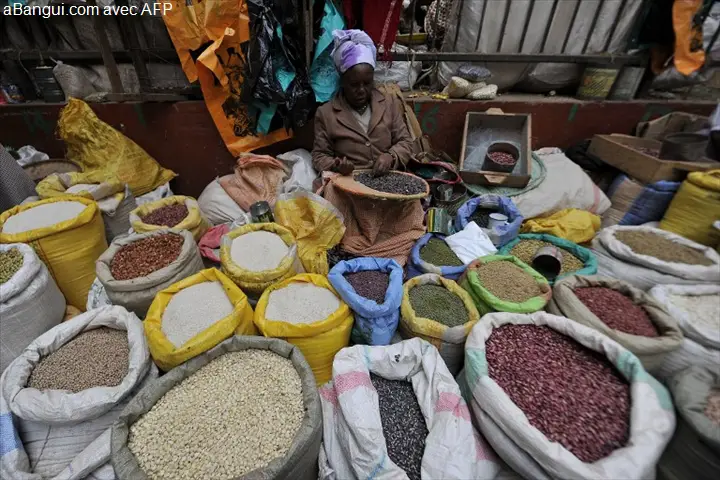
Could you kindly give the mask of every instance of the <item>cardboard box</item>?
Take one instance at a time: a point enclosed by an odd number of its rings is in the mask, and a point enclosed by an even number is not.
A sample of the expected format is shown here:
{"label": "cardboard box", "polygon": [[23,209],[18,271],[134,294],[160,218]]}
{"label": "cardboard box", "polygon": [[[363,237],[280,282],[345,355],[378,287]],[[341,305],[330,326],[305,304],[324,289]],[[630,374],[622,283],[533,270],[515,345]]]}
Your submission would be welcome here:
{"label": "cardboard box", "polygon": [[[530,182],[532,167],[531,134],[531,114],[506,114],[497,109],[492,109],[487,112],[467,112],[464,128],[460,162],[460,175],[464,183],[494,186],[501,186],[519,188],[525,187]],[[482,166],[488,146],[497,141],[508,142],[514,144],[518,148],[520,155],[517,163],[513,171],[509,173],[482,170]]]}
{"label": "cardboard box", "polygon": [[588,153],[596,156],[608,164],[617,168],[636,180],[647,184],[662,180],[675,181],[683,181],[688,172],[705,170],[720,167],[720,163],[709,160],[705,162],[692,162],[668,160],[663,160],[636,149],[639,148],[654,149],[659,152],[662,142],[655,140],[624,135],[615,134],[611,135],[594,135],[589,147]]}

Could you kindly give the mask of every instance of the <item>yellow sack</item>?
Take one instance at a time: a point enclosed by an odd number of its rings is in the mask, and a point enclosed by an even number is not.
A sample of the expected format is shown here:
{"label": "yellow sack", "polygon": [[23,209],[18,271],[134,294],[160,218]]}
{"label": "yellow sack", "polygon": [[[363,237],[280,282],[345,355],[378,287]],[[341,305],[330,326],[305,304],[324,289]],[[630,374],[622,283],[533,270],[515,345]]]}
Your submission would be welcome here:
{"label": "yellow sack", "polygon": [[[257,335],[257,330],[253,322],[253,310],[246,295],[226,275],[214,268],[203,270],[178,282],[159,292],[155,297],[147,313],[144,323],[144,329],[151,355],[154,361],[163,371],[167,371],[212,348],[226,339],[234,335]],[[184,289],[201,283],[219,281],[220,282],[234,308],[232,313],[196,335],[189,340],[178,349],[164,335],[161,328],[163,314],[167,306],[174,295]]]}
{"label": "yellow sack", "polygon": [[680,235],[699,243],[715,248],[720,248],[720,232],[713,227],[713,222],[720,219],[720,169],[703,172],[696,172],[690,173],[679,189],[670,204],[660,224],[660,228]]}
{"label": "yellow sack", "polygon": [[557,237],[566,239],[579,244],[587,242],[593,239],[596,233],[600,229],[601,223],[601,217],[584,210],[570,208],[559,211],[547,217],[540,217],[527,220],[521,225],[521,233],[544,233],[553,235]]}
{"label": "yellow sack", "polygon": [[51,198],[67,194],[66,190],[74,185],[85,184],[90,184],[95,187],[90,190],[84,190],[77,192],[69,193],[72,195],[79,196],[93,200],[98,200],[113,196],[119,204],[125,197],[125,185],[118,178],[113,175],[109,175],[101,171],[96,170],[89,172],[74,172],[59,174],[53,174],[46,177],[36,185],[36,191],[41,198]]}
{"label": "yellow sack", "polygon": [[[438,349],[448,368],[454,377],[462,368],[464,357],[464,349],[465,341],[471,329],[480,320],[480,315],[470,295],[454,281],[444,278],[438,274],[428,273],[410,279],[403,286],[404,291],[401,306],[401,316],[399,327],[401,334],[404,338],[420,337],[433,345]],[[465,324],[452,327],[447,326],[431,319],[417,316],[410,302],[409,293],[412,288],[426,284],[442,286],[459,297],[462,301],[468,313],[469,320]]]}
{"label": "yellow sack", "polygon": [[182,221],[171,228],[191,231],[197,244],[200,239],[211,226],[209,222],[205,219],[196,200],[191,197],[175,195],[152,202],[144,204],[134,210],[130,214],[130,220],[132,228],[138,233],[144,233],[166,228],[167,226],[156,225],[144,223],[141,218],[160,208],[171,205],[184,203],[188,210],[188,214]]}
{"label": "yellow sack", "polygon": [[2,213],[0,217],[0,232],[8,219],[14,215],[40,205],[62,201],[77,201],[87,206],[77,217],[50,226],[15,234],[0,233],[0,239],[0,243],[25,243],[30,245],[45,264],[69,304],[85,312],[88,292],[95,278],[95,263],[98,258],[107,248],[104,223],[97,203],[82,197],[66,195],[38,201],[15,207]]}
{"label": "yellow sack", "polygon": [[[298,347],[301,351],[313,371],[318,387],[331,379],[333,358],[337,352],[348,345],[354,319],[350,309],[337,294],[326,277],[315,274],[300,274],[268,287],[260,298],[255,310],[254,322],[261,334],[267,337],[280,338]],[[337,295],[341,306],[332,314],[325,319],[311,324],[296,324],[279,321],[268,320],[265,316],[270,294],[274,291],[285,287],[294,282],[304,282],[328,289]]]}
{"label": "yellow sack", "polygon": [[128,185],[135,196],[143,195],[168,182],[177,175],[172,171],[164,168],[134,142],[106,123],[100,120],[86,103],[74,98],[70,98],[67,105],[61,112],[58,122],[58,132],[67,145],[66,158],[79,164],[84,172],[99,171],[106,175],[114,175],[123,183]]}
{"label": "yellow sack", "polygon": [[[297,246],[294,237],[290,231],[284,227],[275,223],[257,223],[242,226],[229,232],[222,238],[220,253],[222,269],[234,282],[250,295],[259,296],[271,285],[296,275],[297,271],[295,267]],[[251,271],[240,267],[232,260],[231,253],[232,243],[234,239],[247,233],[261,230],[277,234],[291,250],[275,269],[262,271]]]}
{"label": "yellow sack", "polygon": [[298,245],[298,255],[306,272],[327,275],[329,271],[327,259],[327,251],[335,246],[341,241],[345,231],[342,214],[329,202],[323,198],[310,192],[300,190],[292,193],[280,195],[275,204],[274,216],[277,223],[287,228],[293,233]]}

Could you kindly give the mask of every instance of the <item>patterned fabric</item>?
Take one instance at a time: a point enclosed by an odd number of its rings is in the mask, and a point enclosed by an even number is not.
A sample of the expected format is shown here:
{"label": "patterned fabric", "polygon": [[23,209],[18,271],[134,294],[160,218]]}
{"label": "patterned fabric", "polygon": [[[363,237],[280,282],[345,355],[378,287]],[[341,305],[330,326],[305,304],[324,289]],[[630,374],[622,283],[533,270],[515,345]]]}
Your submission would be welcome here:
{"label": "patterned fabric", "polygon": [[434,40],[441,41],[445,34],[448,20],[453,4],[453,0],[434,0],[428,9],[428,11],[424,23],[426,33]]}
{"label": "patterned fabric", "polygon": [[4,147],[0,143],[0,212],[7,210],[18,205],[29,196],[36,196],[35,184],[16,161]]}

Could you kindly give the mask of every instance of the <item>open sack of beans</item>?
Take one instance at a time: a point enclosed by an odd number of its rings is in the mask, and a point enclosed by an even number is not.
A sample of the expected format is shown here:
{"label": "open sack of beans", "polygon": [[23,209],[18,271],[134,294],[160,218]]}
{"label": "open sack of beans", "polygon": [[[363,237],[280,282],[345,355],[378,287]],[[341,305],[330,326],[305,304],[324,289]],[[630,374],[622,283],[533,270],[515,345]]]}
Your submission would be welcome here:
{"label": "open sack of beans", "polygon": [[247,297],[235,283],[220,271],[214,268],[200,271],[175,283],[157,294],[148,311],[144,323],[145,333],[153,360],[162,370],[167,371],[213,347],[233,335],[256,335],[257,331],[253,323],[253,311]]}
{"label": "open sack of beans", "polygon": [[636,288],[625,282],[601,276],[570,276],[556,283],[553,289],[553,296],[548,306],[548,312],[563,316],[596,330],[616,341],[639,358],[645,369],[654,373],[660,366],[667,355],[680,347],[683,336],[677,321],[651,295]]}
{"label": "open sack of beans", "polygon": [[144,233],[168,227],[180,230],[190,230],[196,243],[211,226],[202,213],[197,202],[194,198],[180,195],[175,195],[144,204],[131,212],[130,217],[131,226],[136,233]]}
{"label": "open sack of beans", "polygon": [[403,295],[403,268],[393,259],[373,258],[369,257],[340,262],[333,267],[328,276],[330,283],[354,313],[355,321],[350,335],[355,344],[388,345],[396,331],[400,315],[400,307]]}
{"label": "open sack of beans", "polygon": [[691,367],[673,376],[668,383],[678,413],[676,431],[658,463],[657,478],[661,480],[692,479],[697,480],[711,480],[716,479],[720,470],[720,373],[700,367]]}
{"label": "open sack of beans", "polygon": [[284,227],[275,223],[258,223],[245,225],[232,230],[222,237],[220,251],[220,257],[223,271],[248,294],[257,298],[271,285],[296,275],[301,270],[299,261],[297,257],[297,245],[294,237],[290,231]]}
{"label": "open sack of beans", "polygon": [[407,266],[407,278],[412,278],[416,276],[428,273],[438,274],[448,279],[457,280],[465,270],[466,266],[445,241],[443,235],[433,234],[429,233],[422,236],[414,245],[410,253]]}
{"label": "open sack of beans", "polygon": [[471,397],[470,406],[473,417],[487,441],[507,464],[524,478],[541,479],[653,479],[656,464],[674,430],[675,418],[671,397],[666,389],[644,370],[638,358],[618,343],[597,331],[565,318],[541,312],[531,314],[492,313],[487,315],[473,327],[466,344],[465,375],[464,382]]}
{"label": "open sack of beans", "polygon": [[480,316],[469,294],[455,282],[444,278],[436,274],[425,274],[407,281],[404,285],[401,310],[400,332],[404,338],[419,337],[429,342],[437,348],[449,371],[455,375],[461,370],[464,358],[464,346],[466,338],[473,325],[479,320]]}
{"label": "open sack of beans", "polygon": [[221,344],[163,375],[133,398],[112,429],[112,464],[119,480],[155,479],[160,480],[190,480],[220,478],[261,478],[271,480],[317,480],[317,464],[322,435],[322,416],[319,398],[312,373],[299,349],[283,341],[258,337],[234,336]]}
{"label": "open sack of beans", "polygon": [[97,202],[103,217],[107,240],[110,241],[117,236],[127,234],[130,228],[130,213],[138,206],[129,187],[115,177],[99,170],[94,170],[89,172],[78,172],[55,174],[49,176],[42,180],[36,187],[38,194],[41,198],[54,198],[69,194],[84,197]]}
{"label": "open sack of beans", "polygon": [[601,230],[592,242],[592,247],[598,258],[598,274],[627,281],[636,287],[646,291],[658,284],[681,284],[720,283],[720,255],[715,250],[687,239],[679,235],[655,228],[639,226],[615,226]]}
{"label": "open sack of beans", "polygon": [[421,480],[434,479],[494,479],[500,468],[497,457],[474,428],[465,401],[455,380],[446,367],[437,350],[422,339],[417,338],[386,346],[356,346],[344,349],[334,359],[332,381],[320,388],[323,417],[323,448],[320,459],[327,462],[320,467],[324,479],[376,478]]}
{"label": "open sack of beans", "polygon": [[157,377],[157,370],[150,360],[141,320],[121,307],[107,307],[87,312],[57,326],[35,339],[5,371],[0,379],[0,415],[3,437],[3,448],[0,452],[0,478],[38,480],[50,478],[82,479],[92,473],[99,473],[95,478],[114,478],[111,467],[106,464],[110,457],[110,426],[118,418],[125,403],[150,379]]}
{"label": "open sack of beans", "polygon": [[[471,199],[461,206],[455,219],[455,227],[458,232],[465,228],[467,224],[474,221],[479,227],[490,230],[489,236],[496,246],[504,245],[511,241],[518,235],[523,220],[523,216],[509,197],[491,194],[486,194]],[[506,224],[495,227],[489,229],[489,221],[491,213],[499,213],[509,217]]]}
{"label": "open sack of beans", "polygon": [[114,239],[107,250],[101,255],[96,264],[97,278],[104,288],[108,298],[113,304],[122,306],[143,318],[158,292],[183,279],[203,269],[203,263],[192,235],[189,231],[164,228],[151,232],[127,235]]}
{"label": "open sack of beans", "polygon": [[0,214],[0,244],[23,243],[30,245],[36,252],[47,267],[68,304],[84,311],[89,289],[95,278],[95,260],[107,249],[107,245],[102,217],[96,201],[74,196],[65,196],[42,200],[15,207]]}
{"label": "open sack of beans", "polygon": [[542,275],[514,256],[504,255],[491,255],[477,259],[470,264],[459,283],[462,288],[467,291],[481,316],[487,313],[498,311],[518,313],[530,313],[543,309],[551,297],[552,290],[547,280]]}
{"label": "open sack of beans", "polygon": [[62,321],[66,306],[65,299],[50,275],[45,265],[37,256],[30,246],[23,244],[0,245],[0,334],[2,338],[0,345],[0,373],[4,370],[34,339]]}
{"label": "open sack of beans", "polygon": [[353,315],[348,305],[341,300],[326,277],[315,274],[301,274],[272,285],[266,289],[260,298],[255,309],[254,322],[261,334],[267,337],[281,338],[298,347],[304,355],[314,374],[318,386],[330,380],[333,360],[337,352],[348,345],[353,323]]}

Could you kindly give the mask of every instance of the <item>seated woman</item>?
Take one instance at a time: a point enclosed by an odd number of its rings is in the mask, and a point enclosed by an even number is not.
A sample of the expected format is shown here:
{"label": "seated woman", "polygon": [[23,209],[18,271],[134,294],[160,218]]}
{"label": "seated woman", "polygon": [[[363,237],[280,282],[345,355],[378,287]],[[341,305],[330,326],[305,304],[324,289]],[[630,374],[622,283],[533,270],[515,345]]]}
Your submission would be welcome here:
{"label": "seated woman", "polygon": [[332,171],[347,175],[355,169],[372,168],[374,173],[378,175],[405,165],[412,154],[412,141],[404,120],[404,113],[401,102],[395,97],[386,95],[374,88],[374,74],[376,49],[368,34],[359,30],[337,30],[332,33],[335,41],[333,56],[336,67],[340,74],[340,89],[335,98],[318,109],[315,118],[315,139],[312,155],[314,168],[319,172]]}

